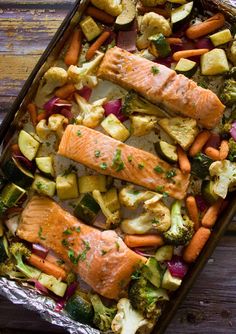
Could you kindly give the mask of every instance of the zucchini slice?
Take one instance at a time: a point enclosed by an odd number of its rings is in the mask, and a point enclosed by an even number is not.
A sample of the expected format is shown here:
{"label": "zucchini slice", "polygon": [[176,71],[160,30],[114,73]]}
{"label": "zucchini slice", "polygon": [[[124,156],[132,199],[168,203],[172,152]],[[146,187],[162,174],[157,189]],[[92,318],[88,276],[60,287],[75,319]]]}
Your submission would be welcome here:
{"label": "zucchini slice", "polygon": [[61,175],[57,176],[56,180],[56,184],[57,194],[58,196],[61,200],[65,200],[75,198],[79,196],[78,190],[77,179],[77,175],[73,173],[70,173],[66,175]]}
{"label": "zucchini slice", "polygon": [[189,20],[192,13],[193,7],[193,1],[191,1],[171,11],[171,22],[175,31],[177,29],[187,21]]}
{"label": "zucchini slice", "polygon": [[214,193],[213,188],[213,182],[209,180],[205,180],[202,182],[201,189],[201,193],[203,198],[209,205],[213,205],[217,200],[219,197],[218,195]]}
{"label": "zucchini slice", "polygon": [[32,185],[32,188],[40,194],[47,195],[45,196],[53,197],[55,193],[56,187],[56,183],[53,181],[41,176],[41,175],[36,174],[35,177],[34,181]]}
{"label": "zucchini slice", "polygon": [[67,284],[61,281],[50,275],[44,274],[46,273],[41,273],[38,279],[39,283],[40,283],[49,290],[53,292],[54,294],[58,296],[63,297],[67,288]]}
{"label": "zucchini slice", "polygon": [[163,34],[160,33],[152,36],[151,36],[148,38],[150,42],[149,50],[151,54],[152,54],[156,57],[164,58],[168,56],[171,52],[171,50],[170,46],[165,37]]}
{"label": "zucchini slice", "polygon": [[74,215],[78,218],[82,220],[84,222],[90,225],[92,224],[97,215],[100,210],[100,206],[98,204],[90,194],[87,193],[83,195],[82,196],[76,206],[74,211]]}
{"label": "zucchini slice", "polygon": [[164,141],[160,141],[155,143],[154,142],[154,147],[158,156],[159,156],[164,160],[171,163],[176,163],[178,160],[177,150],[175,145],[172,145]]}
{"label": "zucchini slice", "polygon": [[115,23],[115,29],[120,30],[128,30],[131,25],[134,19],[136,14],[135,5],[133,1],[134,0],[123,0],[122,3],[122,11],[120,15],[118,16],[117,17]]}
{"label": "zucchini slice", "polygon": [[17,204],[17,203],[20,199],[26,192],[26,190],[13,183],[9,183],[11,184],[6,185],[2,191],[1,196],[1,200],[5,206],[10,208]]}
{"label": "zucchini slice", "polygon": [[8,247],[8,243],[6,237],[4,236],[3,235],[0,239],[0,263],[2,263],[6,261],[9,255]]}
{"label": "zucchini slice", "polygon": [[155,255],[156,260],[159,262],[170,261],[172,258],[174,250],[174,247],[171,245],[165,245],[161,247],[157,250],[157,251]]}
{"label": "zucchini slice", "polygon": [[27,187],[31,186],[32,182],[33,182],[34,178],[33,174],[20,165],[17,160],[13,157],[12,158],[8,160],[3,164],[2,169],[3,172],[7,179],[21,187],[27,188]]}
{"label": "zucchini slice", "polygon": [[84,175],[86,176],[81,176],[79,179],[79,191],[81,194],[91,192],[94,190],[98,190],[101,192],[105,192],[107,191],[106,184],[106,176],[102,175]]}
{"label": "zucchini slice", "polygon": [[225,29],[225,30],[220,31],[214,34],[209,36],[214,46],[217,46],[225,44],[232,40],[232,38],[233,38],[230,30],[229,29]]}
{"label": "zucchini slice", "polygon": [[94,312],[93,309],[92,304],[83,298],[78,294],[74,294],[68,301],[66,304],[65,309],[68,314],[73,320],[78,321],[85,324],[91,324],[93,319]]}
{"label": "zucchini slice", "polygon": [[39,148],[40,144],[34,137],[25,131],[23,130],[21,130],[18,137],[18,143],[20,150],[25,157],[30,161],[34,159],[36,155]]}
{"label": "zucchini slice", "polygon": [[154,258],[149,258],[143,268],[143,274],[155,287],[159,288],[161,285],[162,276],[162,272],[160,267],[156,259]]}
{"label": "zucchini slice", "polygon": [[218,48],[214,48],[214,49],[202,55],[200,63],[201,63],[201,74],[204,75],[216,75],[224,73],[228,71],[229,71],[229,65],[226,54],[225,50]]}
{"label": "zucchini slice", "polygon": [[209,158],[209,157],[202,153],[199,153],[199,154],[192,158],[191,161],[191,174],[200,178],[201,179],[205,179],[209,174],[209,168],[210,166],[213,162],[213,160]]}
{"label": "zucchini slice", "polygon": [[49,177],[54,177],[53,160],[51,156],[46,156],[48,157],[38,157],[35,159],[36,163],[37,166],[39,170],[45,174],[45,175]]}
{"label": "zucchini slice", "polygon": [[194,75],[197,70],[197,66],[198,67],[197,63],[188,59],[182,58],[181,58],[177,64],[175,68],[175,70],[178,74],[182,74],[189,78],[190,78]]}

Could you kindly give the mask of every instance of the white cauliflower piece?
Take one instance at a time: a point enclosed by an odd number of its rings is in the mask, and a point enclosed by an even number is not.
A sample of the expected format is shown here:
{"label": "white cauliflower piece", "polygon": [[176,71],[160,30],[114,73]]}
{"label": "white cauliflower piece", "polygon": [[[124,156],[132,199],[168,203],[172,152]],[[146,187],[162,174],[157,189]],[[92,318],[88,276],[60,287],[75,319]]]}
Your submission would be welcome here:
{"label": "white cauliflower piece", "polygon": [[166,231],[170,228],[171,224],[170,210],[169,209],[160,199],[159,194],[157,194],[157,195],[150,199],[144,202],[144,209],[148,212],[154,215],[154,219],[152,221],[152,227],[156,230],[161,233]]}
{"label": "white cauliflower piece", "polygon": [[154,215],[149,213],[150,212],[146,212],[137,217],[129,219],[125,219],[121,222],[120,226],[123,232],[127,234],[144,234],[150,232],[150,231],[153,227],[152,221],[156,218],[155,217]]}
{"label": "white cauliflower piece", "polygon": [[137,115],[133,116],[130,116],[131,126],[132,135],[135,136],[142,136],[147,134],[151,132],[157,124],[158,118],[154,116],[148,116]]}
{"label": "white cauliflower piece", "polygon": [[51,131],[55,131],[58,137],[61,138],[64,132],[64,127],[67,123],[68,125],[68,119],[62,115],[60,114],[54,114],[50,116],[48,120],[48,127]]}
{"label": "white cauliflower piece", "polygon": [[47,71],[46,71],[43,77],[40,82],[34,101],[38,108],[43,108],[44,104],[51,98],[53,91],[57,88],[62,86],[66,84],[68,77],[67,71],[60,67],[52,67]]}
{"label": "white cauliflower piece", "polygon": [[167,37],[171,35],[172,31],[169,21],[162,16],[158,14],[153,12],[149,12],[144,15],[141,21],[140,28],[140,30],[142,34],[137,40],[137,47],[140,49],[144,49],[148,47],[150,42],[149,42],[148,38],[153,35],[156,34],[161,33],[165,36]]}
{"label": "white cauliflower piece", "polygon": [[137,190],[136,190],[132,184],[121,189],[120,193],[119,194],[119,200],[121,204],[130,209],[136,209],[140,203],[152,198],[153,197],[157,195],[161,197],[159,198],[162,198],[162,195],[156,193],[151,191]]}
{"label": "white cauliflower piece", "polygon": [[[228,55],[229,60],[233,63],[234,66],[236,66],[236,40],[232,43],[232,44],[229,50]],[[236,39],[236,34],[235,33],[234,39]]]}
{"label": "white cauliflower piece", "polygon": [[91,3],[98,8],[105,11],[107,13],[111,15],[116,17],[117,16],[121,14],[122,10],[122,1],[120,0],[91,0]]}
{"label": "white cauliflower piece", "polygon": [[102,59],[104,55],[103,53],[98,52],[98,56],[93,60],[89,62],[84,63],[81,68],[73,65],[72,65],[68,68],[67,72],[68,76],[74,84],[76,89],[82,89],[83,86],[90,86],[88,87],[93,88],[98,84],[98,80],[95,74],[96,74],[96,70]]}
{"label": "white cauliflower piece", "polygon": [[145,6],[154,7],[158,5],[162,5],[166,3],[167,0],[141,0],[141,3]]}
{"label": "white cauliflower piece", "polygon": [[36,133],[39,137],[40,138],[45,140],[50,135],[51,131],[51,128],[50,130],[47,124],[47,121],[44,119],[40,121],[36,126]]}
{"label": "white cauliflower piece", "polygon": [[231,162],[228,160],[224,160],[220,161],[217,161],[212,163],[209,169],[210,175],[213,179],[213,185],[212,189],[214,193],[222,198],[225,198],[229,189],[234,187],[235,185],[236,187],[236,163]]}
{"label": "white cauliflower piece", "polygon": [[151,328],[154,326],[151,322],[144,318],[144,316],[140,313],[138,311],[134,310],[128,298],[123,298],[121,299],[120,299],[117,305],[118,310],[116,315],[112,321],[111,328],[114,333],[121,334],[135,334],[138,330],[140,328],[144,326],[148,326],[146,327]]}
{"label": "white cauliflower piece", "polygon": [[90,128],[94,128],[98,126],[103,118],[105,110],[102,106],[106,101],[106,98],[101,99],[96,101],[91,104],[87,102],[84,98],[77,94],[75,94],[75,98],[77,103],[78,104],[80,109],[80,113],[76,118],[76,122],[77,124],[81,124]]}

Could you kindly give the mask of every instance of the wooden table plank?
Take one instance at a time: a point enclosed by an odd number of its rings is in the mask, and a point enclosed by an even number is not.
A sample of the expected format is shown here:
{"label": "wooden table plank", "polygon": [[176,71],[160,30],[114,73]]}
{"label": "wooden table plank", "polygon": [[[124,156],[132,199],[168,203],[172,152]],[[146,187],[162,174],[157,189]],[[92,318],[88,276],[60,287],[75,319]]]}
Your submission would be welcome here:
{"label": "wooden table plank", "polygon": [[[55,0],[29,0],[25,1],[9,0],[1,0],[0,7],[0,77],[1,81],[0,90],[0,122],[5,113],[9,111],[14,99],[43,51],[72,4],[74,0],[64,0],[59,2]],[[167,334],[200,333],[204,334],[219,333],[230,334],[236,333],[236,270],[234,264],[236,260],[236,217],[229,227],[227,234],[221,241],[215,252],[183,304],[177,313],[175,318],[167,330]],[[0,297],[0,334],[20,333],[63,333],[63,330],[44,322],[37,314],[25,310],[21,307],[12,304]]]}

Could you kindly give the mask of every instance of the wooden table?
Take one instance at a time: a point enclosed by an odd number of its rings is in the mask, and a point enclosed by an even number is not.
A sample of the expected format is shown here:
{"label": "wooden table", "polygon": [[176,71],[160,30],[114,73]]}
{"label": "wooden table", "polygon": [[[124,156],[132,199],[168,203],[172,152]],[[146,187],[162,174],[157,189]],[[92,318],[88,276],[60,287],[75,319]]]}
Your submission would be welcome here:
{"label": "wooden table", "polygon": [[[2,120],[5,114],[9,111],[14,100],[32,69],[72,4],[73,0],[0,0],[0,120]],[[236,333],[236,219],[229,227],[228,231],[219,244],[213,255],[184,302],[167,330],[167,334],[201,333],[206,334],[214,333],[231,334]],[[44,321],[36,314],[14,305],[0,297],[0,334],[53,333],[66,333],[63,329],[54,326]]]}

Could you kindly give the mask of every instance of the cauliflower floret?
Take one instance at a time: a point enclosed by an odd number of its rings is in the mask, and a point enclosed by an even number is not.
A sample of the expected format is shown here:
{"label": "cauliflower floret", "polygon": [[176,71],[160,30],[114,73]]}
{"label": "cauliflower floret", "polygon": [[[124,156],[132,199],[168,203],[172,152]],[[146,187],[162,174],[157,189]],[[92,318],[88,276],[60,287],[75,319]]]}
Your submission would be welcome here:
{"label": "cauliflower floret", "polygon": [[93,60],[89,62],[84,63],[81,68],[73,65],[69,67],[67,72],[69,77],[74,84],[77,90],[81,89],[84,86],[88,86],[91,88],[95,87],[98,83],[98,80],[95,74],[96,70],[102,59],[104,55],[103,53],[97,52],[98,56]]}
{"label": "cauliflower floret", "polygon": [[48,126],[47,123],[48,122],[44,119],[39,122],[38,123],[36,126],[36,134],[40,137],[38,138],[44,139],[48,139],[46,138],[50,135],[51,131]]}
{"label": "cauliflower floret", "polygon": [[117,305],[118,310],[116,315],[112,321],[111,328],[114,333],[121,334],[135,334],[138,330],[140,328],[144,326],[147,326],[148,328],[152,328],[153,324],[149,321],[140,313],[134,309],[133,308],[128,298],[123,298],[121,299],[120,299]]}
{"label": "cauliflower floret", "polygon": [[[122,189],[119,194],[119,200],[121,204],[130,209],[136,209],[140,203],[145,201],[146,200],[150,199],[156,195],[158,194],[152,191],[136,190],[133,185],[129,185],[129,186],[122,188]],[[159,194],[157,195],[161,196],[158,198],[160,198],[163,196]]]}
{"label": "cauliflower floret", "polygon": [[48,127],[51,131],[55,131],[58,137],[61,138],[64,132],[64,127],[67,123],[68,125],[68,119],[62,115],[60,114],[54,114],[50,116],[48,120]]}
{"label": "cauliflower floret", "polygon": [[157,117],[153,116],[144,116],[136,115],[130,117],[131,125],[132,132],[133,136],[141,136],[145,135],[149,133],[153,130],[157,123]]}
{"label": "cauliflower floret", "polygon": [[39,108],[43,108],[44,104],[49,100],[54,90],[58,87],[65,85],[68,79],[68,76],[67,71],[62,68],[58,67],[51,67],[44,75],[40,82],[36,95],[34,102]]}
{"label": "cauliflower floret", "polygon": [[228,160],[225,160],[221,161],[217,161],[212,163],[209,169],[210,175],[213,179],[213,185],[212,189],[214,193],[222,198],[225,198],[229,189],[234,187],[235,185],[236,187],[236,163],[232,162]]}
{"label": "cauliflower floret", "polygon": [[162,5],[166,3],[167,0],[141,0],[141,2],[144,6],[148,6],[153,7],[158,5]]}
{"label": "cauliflower floret", "polygon": [[105,11],[107,13],[111,15],[116,17],[117,16],[121,14],[122,10],[122,5],[121,0],[91,0],[92,4],[98,8]]}
{"label": "cauliflower floret", "polygon": [[91,104],[87,102],[84,98],[77,94],[75,94],[75,98],[77,103],[78,104],[80,109],[80,113],[76,118],[76,122],[77,124],[81,124],[90,128],[94,128],[98,126],[103,118],[105,110],[102,106],[106,101],[106,98],[101,99],[96,101]]}
{"label": "cauliflower floret", "polygon": [[156,13],[152,12],[151,12],[144,15],[141,21],[140,28],[140,30],[142,34],[137,40],[137,46],[139,49],[143,49],[148,47],[150,42],[149,42],[148,38],[153,35],[156,34],[161,33],[165,36],[170,36],[172,32],[170,22],[162,16]]}
{"label": "cauliflower floret", "polygon": [[[236,41],[234,41],[231,46],[229,50],[228,55],[229,60],[233,63],[234,66],[236,66]],[[234,39],[236,39],[236,35],[235,33]]]}

